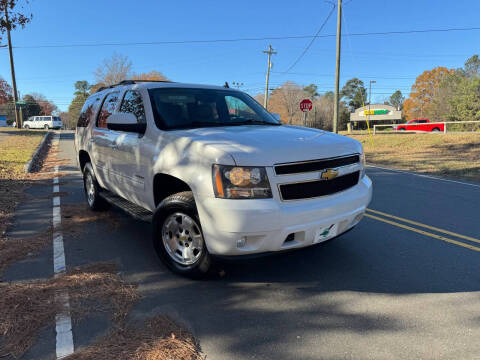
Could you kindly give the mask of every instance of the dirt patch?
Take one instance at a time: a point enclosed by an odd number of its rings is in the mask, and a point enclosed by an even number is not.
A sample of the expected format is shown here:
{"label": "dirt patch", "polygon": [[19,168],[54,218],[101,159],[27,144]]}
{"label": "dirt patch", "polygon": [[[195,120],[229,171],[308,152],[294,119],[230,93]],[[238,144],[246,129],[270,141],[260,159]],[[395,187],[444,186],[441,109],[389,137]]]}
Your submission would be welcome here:
{"label": "dirt patch", "polygon": [[0,299],[0,335],[4,336],[0,351],[0,357],[11,355],[17,358],[22,356],[35,341],[40,331],[46,326],[54,324],[56,314],[65,311],[62,299],[56,298],[55,294],[68,292],[73,320],[78,320],[92,313],[109,311],[112,315],[112,319],[116,330],[125,328],[126,317],[132,306],[139,298],[133,285],[125,283],[118,274],[116,264],[95,264],[89,266],[73,268],[66,273],[54,279],[24,283],[0,283],[0,291],[2,295]]}
{"label": "dirt patch", "polygon": [[138,360],[196,360],[205,359],[201,354],[199,345],[191,334],[178,325],[169,318],[165,316],[157,316],[148,320],[141,326],[131,326],[115,330],[92,345],[79,351],[72,355],[64,358],[70,360],[89,360],[93,359],[100,360],[114,359],[119,360],[129,360],[133,359]]}

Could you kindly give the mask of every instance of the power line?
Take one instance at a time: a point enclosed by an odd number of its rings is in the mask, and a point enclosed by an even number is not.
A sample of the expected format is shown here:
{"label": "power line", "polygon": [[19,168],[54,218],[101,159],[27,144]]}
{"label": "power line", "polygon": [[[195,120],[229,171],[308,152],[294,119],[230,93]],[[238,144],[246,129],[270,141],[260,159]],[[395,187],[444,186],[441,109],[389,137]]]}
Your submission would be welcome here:
{"label": "power line", "polygon": [[[113,42],[97,43],[75,44],[55,44],[37,45],[15,46],[14,48],[22,49],[45,48],[64,48],[87,47],[118,46],[156,45],[196,44],[209,43],[226,43],[231,42],[256,41],[287,40],[321,38],[327,38],[336,37],[336,34],[327,34],[323,35],[307,35],[267,37],[236,38],[228,39],[216,39],[194,40],[163,41],[147,42]],[[480,27],[464,27],[460,28],[447,28],[427,29],[399,31],[372,32],[356,33],[342,34],[342,37],[355,36],[367,36],[390,35],[415,34],[420,33],[435,33],[467,31],[473,31],[480,30]]]}
{"label": "power line", "polygon": [[294,62],[285,72],[286,73],[287,73],[297,65],[297,64],[304,56],[313,44],[316,39],[325,26],[328,21],[332,15],[337,5],[333,4],[332,3],[332,8],[322,24],[309,43],[302,52],[299,56]]}

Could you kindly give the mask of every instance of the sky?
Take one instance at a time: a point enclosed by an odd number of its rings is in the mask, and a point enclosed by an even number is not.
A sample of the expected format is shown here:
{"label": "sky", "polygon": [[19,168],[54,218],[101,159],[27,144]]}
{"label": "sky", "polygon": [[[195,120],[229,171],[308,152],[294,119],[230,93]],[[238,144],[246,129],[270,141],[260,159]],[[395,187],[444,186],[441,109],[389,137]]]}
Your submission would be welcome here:
{"label": "sky", "polygon": [[[184,41],[311,36],[317,32],[332,8],[332,2],[322,1],[286,0],[264,1],[224,1],[85,0],[31,0],[24,8],[33,14],[32,22],[23,29],[15,30],[12,35],[18,89],[22,95],[33,92],[42,93],[63,111],[67,110],[73,96],[75,80],[85,80],[95,83],[94,72],[104,59],[116,52],[130,58],[135,72],[160,71],[173,81],[192,83],[223,85],[225,81],[242,83],[241,89],[255,95],[264,91],[267,58],[263,52],[270,43],[278,54],[272,56],[273,66],[270,81],[270,89],[290,80],[302,85],[317,84],[320,93],[334,90],[336,36],[317,38],[307,52],[289,72],[284,73],[296,60],[311,40],[307,38],[273,39],[189,43]],[[341,86],[351,77],[359,77],[367,86],[370,80],[377,81],[372,86],[372,102],[381,102],[397,89],[407,95],[416,77],[425,70],[440,66],[460,68],[468,57],[480,52],[480,30],[353,36],[348,34],[437,29],[479,27],[480,1],[476,0],[344,0],[342,28]],[[0,76],[11,82],[8,52],[7,48],[0,48]],[[336,35],[336,10],[319,35]],[[175,44],[157,44],[171,41],[184,42]],[[6,44],[5,36],[0,45]]]}

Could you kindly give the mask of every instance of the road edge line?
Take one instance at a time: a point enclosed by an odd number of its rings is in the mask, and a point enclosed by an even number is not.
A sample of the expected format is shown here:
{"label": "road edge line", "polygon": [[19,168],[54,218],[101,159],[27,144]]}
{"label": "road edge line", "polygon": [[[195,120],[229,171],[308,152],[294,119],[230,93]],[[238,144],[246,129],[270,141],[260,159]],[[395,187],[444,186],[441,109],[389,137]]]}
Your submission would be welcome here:
{"label": "road edge line", "polygon": [[[64,311],[60,313],[56,314],[55,320],[56,340],[56,358],[61,359],[74,353],[74,349],[72,327],[72,322],[70,312],[69,296],[67,291],[60,291],[55,294],[55,300],[64,304]],[[53,258],[54,276],[55,278],[66,272],[66,266],[64,249],[63,236],[61,229],[61,215],[60,196],[54,196],[52,202],[53,207],[52,214],[53,234],[52,238],[53,252]],[[53,179],[53,193],[59,193],[59,179],[57,175]],[[54,138],[54,144],[58,146],[59,140],[58,133]],[[54,174],[58,175],[59,166],[57,164],[54,169]]]}

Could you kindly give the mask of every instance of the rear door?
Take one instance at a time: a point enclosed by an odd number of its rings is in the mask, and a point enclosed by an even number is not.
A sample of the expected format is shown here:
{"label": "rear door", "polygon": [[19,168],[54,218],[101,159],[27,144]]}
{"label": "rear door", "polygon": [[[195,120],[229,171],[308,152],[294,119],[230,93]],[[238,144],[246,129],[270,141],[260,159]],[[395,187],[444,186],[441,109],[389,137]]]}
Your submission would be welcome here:
{"label": "rear door", "polygon": [[92,133],[89,139],[90,143],[92,161],[94,166],[95,173],[101,185],[106,188],[111,190],[113,182],[111,170],[113,149],[115,138],[117,134],[113,131],[107,128],[107,119],[115,110],[118,104],[119,91],[113,91],[106,96],[97,117],[96,122],[92,130]]}
{"label": "rear door", "polygon": [[[112,164],[113,180],[116,186],[115,191],[120,195],[126,199],[140,205],[144,205],[146,166],[146,161],[141,150],[143,139],[143,134],[133,133],[135,132],[116,131],[117,135],[113,149]],[[129,90],[125,92],[119,108],[119,112],[135,114],[138,123],[146,124],[146,118],[144,104],[142,94],[137,90]]]}

